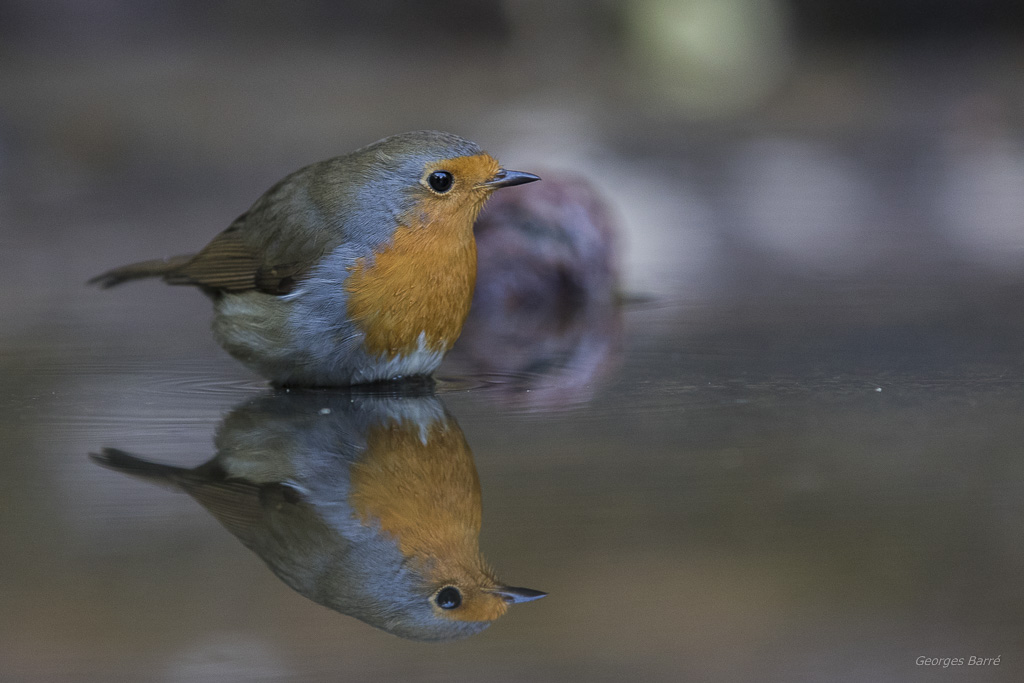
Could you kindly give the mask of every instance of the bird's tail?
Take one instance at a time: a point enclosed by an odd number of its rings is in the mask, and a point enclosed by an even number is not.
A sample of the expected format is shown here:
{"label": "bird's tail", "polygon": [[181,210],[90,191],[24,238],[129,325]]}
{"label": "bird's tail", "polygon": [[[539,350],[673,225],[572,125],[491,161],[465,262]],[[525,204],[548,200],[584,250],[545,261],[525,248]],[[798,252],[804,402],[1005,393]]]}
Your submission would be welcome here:
{"label": "bird's tail", "polygon": [[189,469],[148,461],[124,451],[113,448],[103,448],[100,453],[89,453],[90,458],[96,463],[115,471],[149,480],[154,483],[177,489],[181,488],[182,478],[190,473]]}
{"label": "bird's tail", "polygon": [[105,289],[132,280],[154,277],[166,277],[187,263],[194,255],[188,254],[164,259],[155,259],[127,265],[107,271],[89,280],[88,284],[96,284]]}
{"label": "bird's tail", "polygon": [[152,462],[115,448],[103,448],[100,453],[90,453],[90,458],[95,462],[114,471],[137,477],[158,485],[191,495],[196,501],[210,512],[229,530],[244,541],[250,537],[253,526],[258,524],[265,513],[263,509],[264,489],[269,487],[284,502],[292,502],[292,498],[298,499],[296,490],[284,484],[262,486],[245,480],[226,478],[225,473],[215,461],[190,469]]}

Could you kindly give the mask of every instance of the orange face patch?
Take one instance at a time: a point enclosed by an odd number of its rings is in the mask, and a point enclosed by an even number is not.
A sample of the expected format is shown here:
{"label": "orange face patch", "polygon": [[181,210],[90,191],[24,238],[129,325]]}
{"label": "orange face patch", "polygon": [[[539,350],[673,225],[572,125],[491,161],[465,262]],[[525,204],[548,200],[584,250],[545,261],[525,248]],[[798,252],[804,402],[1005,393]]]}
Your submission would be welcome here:
{"label": "orange face patch", "polygon": [[449,171],[454,179],[451,189],[442,195],[423,187],[423,197],[396,228],[392,242],[377,254],[369,266],[365,258],[357,260],[345,285],[348,295],[347,313],[365,334],[364,345],[370,355],[392,358],[418,350],[421,343],[426,351],[447,352],[458,338],[471,303],[476,274],[476,249],[473,237],[473,224],[492,189],[483,185],[499,171],[499,163],[487,154],[438,161],[425,169],[424,177],[437,170]]}
{"label": "orange face patch", "polygon": [[[500,163],[488,154],[477,155],[453,158],[432,163],[425,168],[424,176],[436,171],[446,171],[452,174],[454,181],[453,187],[451,191],[442,196],[446,198],[453,198],[466,199],[481,184],[491,180],[500,169]],[[484,192],[484,200],[488,193]]]}

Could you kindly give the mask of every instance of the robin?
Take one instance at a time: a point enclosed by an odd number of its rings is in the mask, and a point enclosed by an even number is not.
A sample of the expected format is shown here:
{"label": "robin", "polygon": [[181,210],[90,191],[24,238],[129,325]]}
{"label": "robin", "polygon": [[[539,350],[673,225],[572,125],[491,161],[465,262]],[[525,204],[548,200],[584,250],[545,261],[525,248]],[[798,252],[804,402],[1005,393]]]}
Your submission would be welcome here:
{"label": "robin", "polygon": [[534,174],[506,170],[473,142],[443,132],[421,131],[391,136],[354,152],[305,167],[282,179],[199,253],[133,264],[107,271],[89,281],[106,288],[134,279],[159,277],[169,284],[197,286],[214,300],[214,337],[230,354],[277,385],[337,386],[430,375],[457,339],[471,304],[476,274],[475,219],[493,190],[539,180]]}
{"label": "robin", "polygon": [[500,583],[480,553],[481,493],[473,456],[456,421],[428,390],[400,395],[354,391],[337,393],[280,391],[249,401],[228,415],[216,436],[217,456],[194,470],[151,462],[111,447],[91,456],[102,465],[179,489],[192,496],[289,586],[314,601],[401,637],[431,641],[459,639],[482,631],[513,604],[545,597],[543,592]]}

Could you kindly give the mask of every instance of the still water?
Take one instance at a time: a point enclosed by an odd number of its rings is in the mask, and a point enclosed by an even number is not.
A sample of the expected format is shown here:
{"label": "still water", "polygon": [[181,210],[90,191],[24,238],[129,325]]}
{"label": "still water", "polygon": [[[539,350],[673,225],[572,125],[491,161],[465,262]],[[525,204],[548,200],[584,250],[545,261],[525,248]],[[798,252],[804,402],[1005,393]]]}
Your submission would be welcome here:
{"label": "still water", "polygon": [[[303,441],[361,442],[353,402],[372,400],[331,391],[298,398],[275,393],[217,349],[203,328],[208,305],[198,294],[147,283],[111,297],[87,290],[53,304],[22,341],[8,337],[4,348],[2,594],[0,658],[12,680],[343,680],[380,676],[454,680],[606,680],[723,677],[735,680],[902,680],[917,674],[918,656],[1002,656],[983,678],[1012,680],[1021,662],[1021,505],[1024,477],[1019,451],[1024,434],[1019,325],[998,307],[936,313],[942,302],[918,300],[931,314],[869,323],[855,313],[874,297],[888,299],[892,293],[859,291],[826,307],[798,303],[767,317],[739,310],[722,319],[679,301],[657,300],[626,306],[600,361],[566,400],[550,390],[550,373],[460,375],[454,362],[443,366],[435,392],[374,400],[426,404],[388,409],[415,415],[401,425],[442,420],[458,443],[465,493],[454,496],[470,507],[477,476],[481,508],[450,514],[482,515],[479,550],[501,580],[550,593],[544,600],[515,605],[483,633],[445,644],[406,641],[321,606],[294,566],[308,550],[259,547],[250,526],[192,489],[189,495],[99,467],[86,454],[113,446],[162,463],[191,468],[232,453],[254,481],[279,481],[273,469],[303,467],[304,485],[337,507],[348,478],[329,471],[319,485],[316,466],[288,460],[284,452]],[[243,463],[241,440],[270,461]],[[325,540],[307,535],[306,545],[322,553]]]}
{"label": "still water", "polygon": [[[979,137],[907,136],[892,128],[834,141],[813,132],[663,131],[642,144],[630,137],[574,166],[606,185],[622,219],[625,302],[552,319],[511,319],[479,312],[432,386],[405,393],[275,392],[220,350],[209,335],[210,305],[199,293],[150,281],[103,292],[83,283],[112,265],[199,248],[292,163],[235,168],[199,178],[178,168],[115,175],[104,183],[72,176],[21,188],[13,174],[0,199],[4,323],[0,328],[0,679],[21,681],[583,680],[894,681],[960,676],[976,681],[1024,678],[1024,420],[1024,373],[1019,196],[1024,164],[1015,132],[985,129]],[[398,607],[384,621],[366,599],[401,601],[408,586],[372,583],[397,558],[377,546],[372,519],[386,520],[411,555],[441,537],[479,591],[529,588],[547,597],[480,611],[498,617],[482,633],[449,632],[433,611],[406,624]],[[150,480],[102,467],[88,456],[106,447],[178,469],[142,468]],[[920,657],[965,659],[956,673],[917,664]],[[970,657],[999,657],[999,665],[967,670]],[[397,637],[403,636],[468,636],[437,644]],[[408,519],[430,522],[423,538],[406,528]]]}

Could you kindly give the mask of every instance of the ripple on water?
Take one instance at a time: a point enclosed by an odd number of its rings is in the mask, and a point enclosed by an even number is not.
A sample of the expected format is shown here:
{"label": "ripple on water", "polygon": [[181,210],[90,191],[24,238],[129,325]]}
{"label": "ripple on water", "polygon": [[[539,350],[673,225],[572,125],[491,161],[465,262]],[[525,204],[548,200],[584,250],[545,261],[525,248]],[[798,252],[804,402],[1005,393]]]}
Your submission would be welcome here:
{"label": "ripple on water", "polygon": [[592,400],[600,383],[593,381],[578,381],[576,376],[566,373],[538,372],[481,373],[466,376],[442,377],[437,379],[438,394],[470,393],[480,396],[509,411],[528,413],[553,413],[578,409]]}
{"label": "ripple on water", "polygon": [[61,383],[48,390],[46,378],[37,378],[39,393],[34,397],[38,419],[54,428],[58,432],[71,430],[80,434],[108,437],[141,429],[170,435],[195,431],[199,425],[206,429],[216,424],[223,412],[243,400],[265,390],[267,384],[261,379],[241,374],[224,374],[232,369],[224,363],[139,361],[128,359],[124,363],[107,360],[75,364],[64,369]]}

